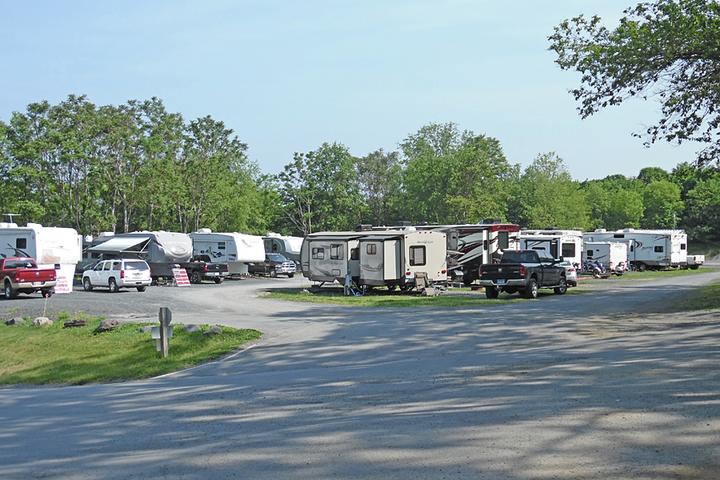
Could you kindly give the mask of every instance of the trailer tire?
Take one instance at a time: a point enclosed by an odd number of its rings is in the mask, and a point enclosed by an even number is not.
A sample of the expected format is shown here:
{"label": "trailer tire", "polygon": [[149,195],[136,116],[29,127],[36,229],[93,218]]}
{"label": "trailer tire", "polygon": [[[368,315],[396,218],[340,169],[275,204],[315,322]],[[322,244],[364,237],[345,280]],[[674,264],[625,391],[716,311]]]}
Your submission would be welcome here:
{"label": "trailer tire", "polygon": [[560,282],[559,286],[554,288],[554,293],[558,295],[562,295],[566,293],[567,291],[567,284],[566,280],[563,276],[560,281]]}
{"label": "trailer tire", "polygon": [[6,280],[4,283],[4,289],[3,291],[4,295],[3,295],[6,300],[9,300],[15,298],[16,294],[16,292],[14,291],[10,282]]}
{"label": "trailer tire", "polygon": [[86,276],[83,280],[83,289],[88,292],[92,291],[93,289],[93,287],[89,278],[87,277]]}
{"label": "trailer tire", "polygon": [[530,299],[534,299],[538,297],[538,287],[537,282],[534,278],[530,278],[528,282],[525,291],[525,297]]}
{"label": "trailer tire", "polygon": [[114,278],[110,278],[108,282],[108,285],[110,293],[116,293],[120,290],[119,289],[116,282]]}
{"label": "trailer tire", "polygon": [[487,299],[497,299],[499,296],[499,290],[495,287],[486,287],[485,290],[485,294]]}
{"label": "trailer tire", "polygon": [[289,278],[293,278],[294,277],[294,273],[290,273],[286,276]]}
{"label": "trailer tire", "polygon": [[644,272],[646,269],[646,265],[643,263],[641,262],[637,264],[637,270],[640,272]]}

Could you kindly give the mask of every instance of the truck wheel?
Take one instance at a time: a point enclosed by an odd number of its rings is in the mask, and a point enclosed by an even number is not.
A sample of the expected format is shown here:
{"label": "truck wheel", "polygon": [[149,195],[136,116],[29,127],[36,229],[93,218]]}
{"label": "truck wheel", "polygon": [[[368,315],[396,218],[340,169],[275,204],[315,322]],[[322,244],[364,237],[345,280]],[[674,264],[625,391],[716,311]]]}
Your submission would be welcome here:
{"label": "truck wheel", "polygon": [[486,287],[485,290],[485,294],[487,299],[497,299],[499,295],[499,290],[495,287]]}
{"label": "truck wheel", "polygon": [[93,287],[89,278],[87,277],[86,276],[83,280],[83,289],[88,292],[93,290]]}
{"label": "truck wheel", "polygon": [[6,281],[4,285],[4,297],[6,300],[10,300],[16,296],[16,294],[14,291],[10,282]]}
{"label": "truck wheel", "polygon": [[217,277],[219,278],[215,278],[214,281],[216,284],[220,284],[223,283],[224,279],[223,277]]}
{"label": "truck wheel", "polygon": [[527,298],[534,299],[538,297],[538,288],[537,281],[533,278],[531,278],[528,282],[527,286],[525,290],[525,297]]}
{"label": "truck wheel", "polygon": [[114,278],[110,278],[108,282],[108,285],[110,293],[117,293],[119,289],[118,288],[117,284]]}
{"label": "truck wheel", "polygon": [[54,294],[54,290],[52,289],[45,289],[41,291],[41,294],[43,298],[49,298]]}
{"label": "truck wheel", "polygon": [[566,293],[567,289],[567,285],[566,280],[565,278],[561,278],[559,286],[554,288],[554,293],[558,295],[561,295]]}
{"label": "truck wheel", "polygon": [[270,277],[274,277],[273,278],[277,277],[277,273],[275,269],[273,269],[275,268],[271,269],[269,273]]}
{"label": "truck wheel", "polygon": [[195,271],[193,271],[190,276],[190,282],[194,284],[200,284],[202,281],[202,279],[199,272]]}
{"label": "truck wheel", "polygon": [[144,292],[146,290],[146,286],[140,286],[136,287],[138,292]]}
{"label": "truck wheel", "polygon": [[288,276],[288,278],[292,278],[294,277],[294,273],[290,273],[286,276]]}

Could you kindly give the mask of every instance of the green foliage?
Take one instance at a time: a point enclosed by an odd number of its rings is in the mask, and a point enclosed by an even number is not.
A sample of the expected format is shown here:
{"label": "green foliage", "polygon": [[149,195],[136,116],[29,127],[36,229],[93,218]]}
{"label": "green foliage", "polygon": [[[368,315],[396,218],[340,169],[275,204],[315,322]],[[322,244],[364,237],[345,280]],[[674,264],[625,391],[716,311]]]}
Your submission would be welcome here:
{"label": "green foliage", "polygon": [[687,209],[685,220],[685,225],[693,236],[720,239],[720,173],[706,180],[699,181],[693,189],[688,192],[686,203]]}
{"label": "green foliage", "polygon": [[645,209],[641,225],[644,228],[676,228],[680,219],[680,215],[684,206],[680,194],[680,188],[675,184],[667,180],[657,180],[651,182],[644,188],[643,201]]}
{"label": "green foliage", "polygon": [[403,201],[403,169],[398,152],[384,152],[381,148],[357,160],[357,167],[360,190],[366,206],[366,212],[363,221],[376,225],[390,225],[398,223]]}
{"label": "green foliage", "polygon": [[602,228],[613,230],[624,228],[639,228],[644,210],[643,195],[637,184],[632,180],[625,177],[616,175],[597,180],[586,182],[584,186],[585,195],[590,211],[590,225],[591,229]]}
{"label": "green foliage", "polygon": [[694,141],[706,146],[697,158],[700,164],[720,160],[720,140],[717,134],[720,123],[720,6],[716,1],[698,0],[655,0],[641,3],[626,10],[617,27],[610,29],[602,25],[599,16],[588,18],[581,16],[561,22],[550,37],[550,47],[557,55],[557,63],[562,69],[578,71],[581,75],[581,86],[571,91],[579,104],[579,111],[583,119],[606,107],[620,104],[630,97],[653,98],[661,103],[661,116],[657,123],[642,133],[650,143],[660,139],[677,142]]}

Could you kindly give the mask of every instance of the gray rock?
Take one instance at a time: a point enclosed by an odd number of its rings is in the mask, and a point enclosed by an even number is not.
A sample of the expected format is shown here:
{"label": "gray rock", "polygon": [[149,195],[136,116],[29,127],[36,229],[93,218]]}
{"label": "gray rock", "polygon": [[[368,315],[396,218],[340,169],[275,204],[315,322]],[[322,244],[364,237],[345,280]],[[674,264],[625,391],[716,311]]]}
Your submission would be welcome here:
{"label": "gray rock", "polygon": [[5,325],[11,326],[16,325],[22,325],[26,322],[25,321],[22,317],[15,317],[4,321]]}
{"label": "gray rock", "polygon": [[142,333],[151,333],[153,327],[150,325],[146,325],[148,326],[143,326],[138,329],[139,332]]}
{"label": "gray rock", "polygon": [[114,329],[119,325],[119,321],[117,320],[102,320],[99,326],[95,329],[95,333],[99,333],[106,332],[110,331]]}
{"label": "gray rock", "polygon": [[222,333],[222,329],[220,326],[216,325],[209,328],[205,333],[204,331],[204,335],[211,336],[216,335]]}
{"label": "gray rock", "polygon": [[187,324],[189,325],[185,325],[185,331],[188,333],[194,333],[200,331],[200,327],[198,325],[192,324]]}
{"label": "gray rock", "polygon": [[34,327],[40,327],[49,326],[53,325],[53,321],[46,317],[38,317],[34,319],[32,323]]}

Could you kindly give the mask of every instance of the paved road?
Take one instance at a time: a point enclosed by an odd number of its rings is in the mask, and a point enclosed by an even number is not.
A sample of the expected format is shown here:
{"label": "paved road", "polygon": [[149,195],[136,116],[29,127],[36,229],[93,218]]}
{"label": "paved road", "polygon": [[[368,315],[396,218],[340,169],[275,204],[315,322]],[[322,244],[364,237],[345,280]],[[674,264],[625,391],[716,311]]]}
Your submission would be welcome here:
{"label": "paved road", "polygon": [[[613,282],[594,294],[570,295],[480,309],[354,309],[275,302],[254,298],[254,292],[268,282],[251,282],[203,288],[144,297],[149,305],[172,296],[182,318],[256,327],[267,333],[259,345],[232,358],[162,378],[122,384],[69,387],[0,389],[0,479],[50,478],[105,479],[148,478],[231,478],[512,479],[716,479],[720,470],[720,388],[719,359],[720,319],[717,313],[682,315],[645,314],[698,285],[720,279],[720,272],[640,284]],[[136,294],[125,294],[127,309],[141,310]],[[103,294],[77,293],[75,299],[93,302]],[[59,308],[73,297],[56,297]]]}

